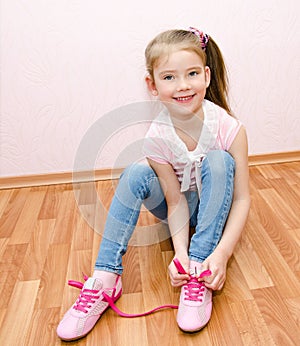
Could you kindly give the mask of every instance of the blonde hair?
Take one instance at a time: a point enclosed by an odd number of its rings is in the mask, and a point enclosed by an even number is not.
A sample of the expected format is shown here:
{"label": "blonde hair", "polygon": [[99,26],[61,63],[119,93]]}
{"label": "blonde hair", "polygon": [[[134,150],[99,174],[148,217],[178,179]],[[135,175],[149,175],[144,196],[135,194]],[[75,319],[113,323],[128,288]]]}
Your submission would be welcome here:
{"label": "blonde hair", "polygon": [[205,98],[213,102],[221,107],[231,114],[231,110],[228,101],[228,78],[226,68],[222,54],[219,48],[213,39],[210,36],[205,51],[202,48],[200,42],[199,37],[190,31],[184,30],[168,30],[157,35],[148,45],[145,51],[146,67],[149,74],[154,80],[153,71],[161,59],[174,51],[185,50],[195,52],[201,59],[204,65],[209,67],[211,71],[211,79],[209,87],[207,89]]}

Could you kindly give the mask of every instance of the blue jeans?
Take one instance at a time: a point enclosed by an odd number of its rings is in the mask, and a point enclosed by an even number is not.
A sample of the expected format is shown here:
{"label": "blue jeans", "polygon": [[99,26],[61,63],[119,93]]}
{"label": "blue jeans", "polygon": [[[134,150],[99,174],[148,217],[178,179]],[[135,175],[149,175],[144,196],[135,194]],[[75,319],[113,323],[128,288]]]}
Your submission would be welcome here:
{"label": "blue jeans", "polygon": [[[122,257],[126,252],[128,244],[137,223],[142,204],[161,221],[167,222],[167,206],[158,178],[152,168],[146,164],[133,164],[125,169],[120,179],[108,213],[102,240],[95,266],[95,270],[103,270],[119,274],[123,273]],[[185,193],[190,213],[190,226],[196,229],[191,239],[189,249],[189,259],[202,262],[213,252],[220,240],[231,206],[233,194],[235,163],[231,155],[223,150],[210,151],[202,162],[201,177],[202,186],[199,200],[198,191],[189,191]]]}

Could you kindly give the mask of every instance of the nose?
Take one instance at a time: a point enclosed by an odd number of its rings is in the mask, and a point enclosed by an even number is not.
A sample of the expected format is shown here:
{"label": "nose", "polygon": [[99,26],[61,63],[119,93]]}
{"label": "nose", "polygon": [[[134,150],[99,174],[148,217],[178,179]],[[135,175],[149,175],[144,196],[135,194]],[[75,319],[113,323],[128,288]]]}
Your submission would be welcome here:
{"label": "nose", "polygon": [[190,84],[186,78],[181,78],[179,79],[178,80],[177,87],[177,91],[187,90],[191,89],[191,85]]}

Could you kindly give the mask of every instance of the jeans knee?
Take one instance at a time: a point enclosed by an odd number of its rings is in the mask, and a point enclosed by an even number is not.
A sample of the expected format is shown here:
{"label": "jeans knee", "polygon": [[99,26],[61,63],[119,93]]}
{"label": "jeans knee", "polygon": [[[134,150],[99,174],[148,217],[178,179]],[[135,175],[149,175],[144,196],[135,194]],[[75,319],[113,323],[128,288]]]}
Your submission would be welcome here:
{"label": "jeans knee", "polygon": [[230,171],[234,171],[235,167],[235,163],[234,159],[231,155],[231,154],[226,151],[222,150],[211,150],[203,161],[202,170],[209,169],[212,175],[213,174],[219,174],[223,175],[226,172]]}
{"label": "jeans knee", "polygon": [[129,190],[136,198],[145,199],[148,195],[150,191],[149,181],[154,178],[157,178],[153,170],[149,165],[141,163],[135,163],[128,166],[123,172],[120,178],[120,183],[125,184]]}

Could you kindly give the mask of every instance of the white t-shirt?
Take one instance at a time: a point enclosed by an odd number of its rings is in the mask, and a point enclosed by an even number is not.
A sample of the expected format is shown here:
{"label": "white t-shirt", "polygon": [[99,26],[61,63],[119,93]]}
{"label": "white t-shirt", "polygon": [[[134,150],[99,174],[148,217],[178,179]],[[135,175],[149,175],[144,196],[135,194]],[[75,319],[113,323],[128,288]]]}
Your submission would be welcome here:
{"label": "white t-shirt", "polygon": [[222,108],[205,99],[202,104],[204,115],[203,126],[197,146],[194,151],[189,151],[184,143],[177,134],[175,130],[169,114],[165,108],[153,121],[146,135],[143,150],[144,155],[152,160],[162,164],[171,164],[181,184],[181,192],[189,190],[194,191],[201,188],[200,173],[202,162],[208,152],[212,150],[223,150],[228,151],[242,124],[239,120],[231,116]]}

